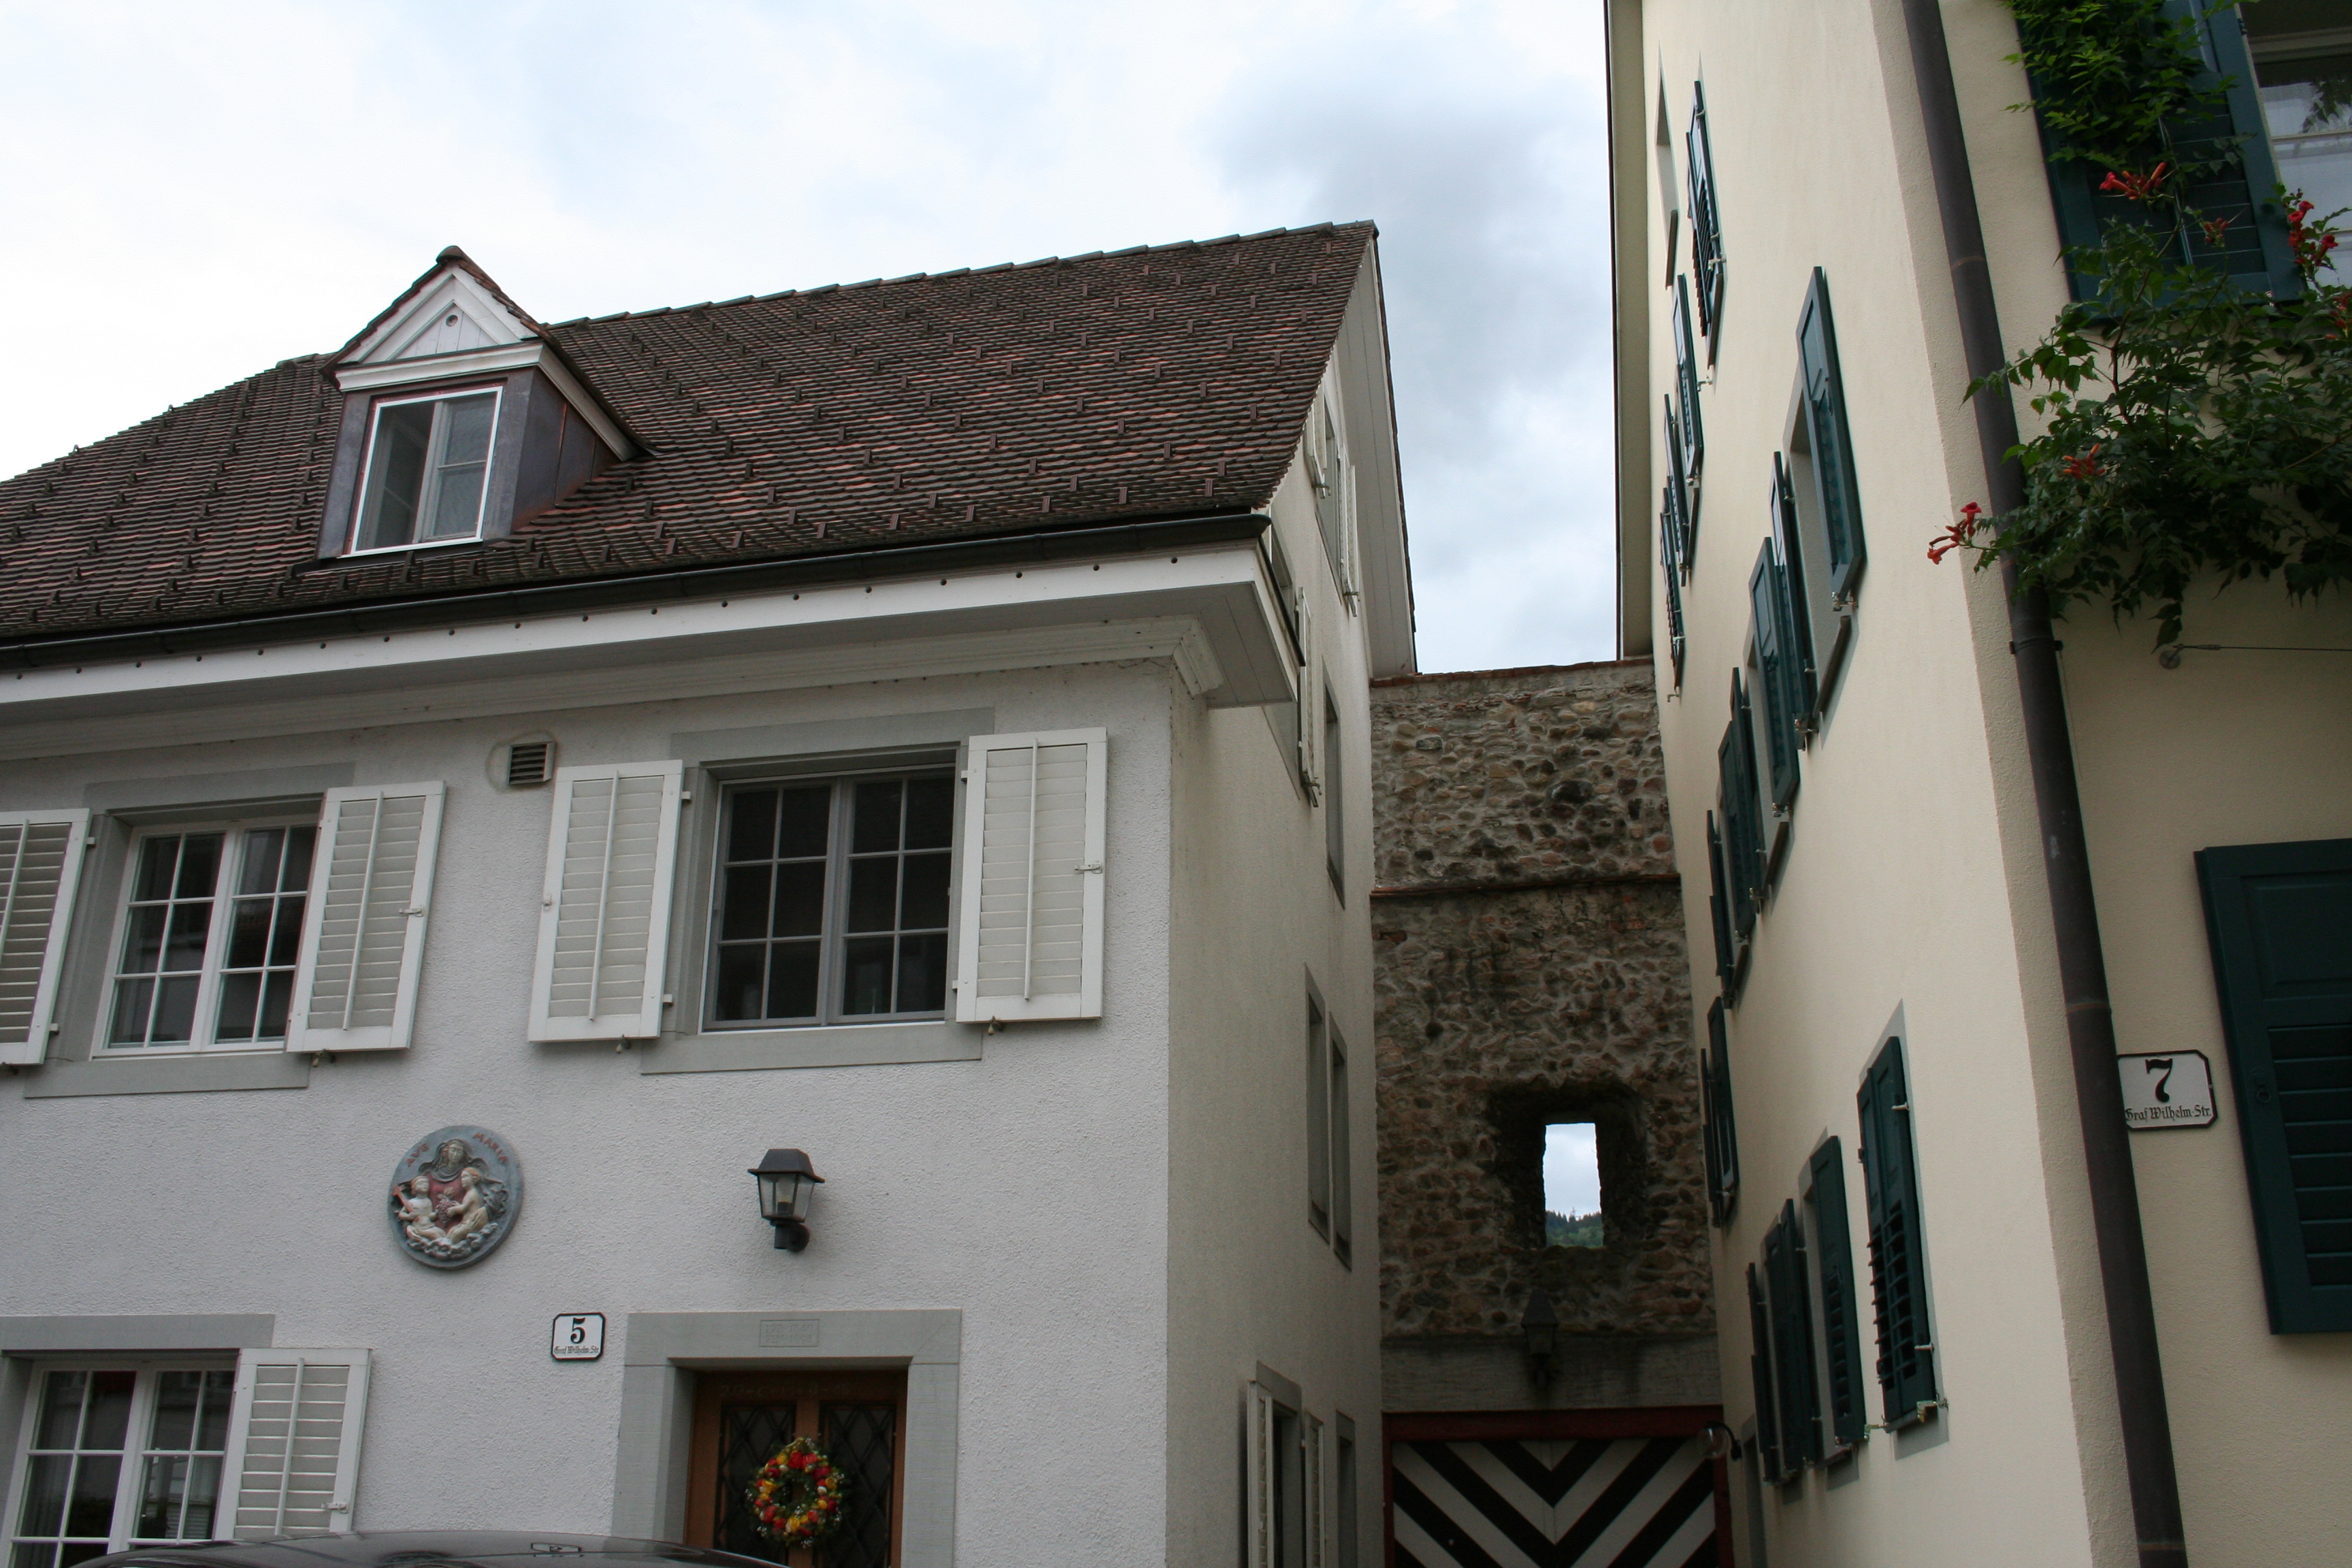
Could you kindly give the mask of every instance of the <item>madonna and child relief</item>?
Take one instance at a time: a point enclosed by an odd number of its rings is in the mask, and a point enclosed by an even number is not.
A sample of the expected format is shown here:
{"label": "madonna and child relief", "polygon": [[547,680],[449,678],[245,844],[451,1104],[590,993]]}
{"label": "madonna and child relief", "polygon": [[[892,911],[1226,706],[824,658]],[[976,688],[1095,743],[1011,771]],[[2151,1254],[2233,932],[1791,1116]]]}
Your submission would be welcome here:
{"label": "madonna and child relief", "polygon": [[478,1127],[449,1127],[437,1131],[413,1146],[396,1170],[390,1194],[390,1211],[394,1237],[411,1257],[431,1267],[454,1268],[478,1262],[500,1242],[512,1226],[520,1200],[520,1164],[501,1140]]}

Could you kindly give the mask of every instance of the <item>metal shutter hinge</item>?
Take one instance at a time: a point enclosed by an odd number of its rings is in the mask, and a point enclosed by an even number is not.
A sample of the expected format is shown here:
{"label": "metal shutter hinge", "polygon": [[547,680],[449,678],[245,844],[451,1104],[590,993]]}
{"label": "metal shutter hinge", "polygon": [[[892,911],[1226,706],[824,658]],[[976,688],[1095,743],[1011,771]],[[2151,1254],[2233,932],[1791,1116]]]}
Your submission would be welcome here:
{"label": "metal shutter hinge", "polygon": [[1076,869],[1078,874],[1092,873],[1100,874],[1104,868],[1102,863],[1091,863],[1078,866]]}
{"label": "metal shutter hinge", "polygon": [[419,905],[415,906],[405,907],[399,911],[402,915],[409,917],[424,917],[427,911],[425,906]]}

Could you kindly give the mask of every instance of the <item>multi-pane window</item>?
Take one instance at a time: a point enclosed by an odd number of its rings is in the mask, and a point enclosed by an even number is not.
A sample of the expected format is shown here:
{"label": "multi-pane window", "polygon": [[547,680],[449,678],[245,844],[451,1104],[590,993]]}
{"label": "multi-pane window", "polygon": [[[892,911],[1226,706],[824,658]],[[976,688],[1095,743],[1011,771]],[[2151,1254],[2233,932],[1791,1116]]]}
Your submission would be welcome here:
{"label": "multi-pane window", "polygon": [[285,1039],[316,835],[316,826],[240,826],[143,835],[135,844],[114,970],[105,1046],[110,1050],[257,1047]]}
{"label": "multi-pane window", "polygon": [[136,1545],[208,1540],[226,1533],[215,1518],[235,1373],[226,1369],[52,1368],[40,1374],[28,1448],[10,1519],[9,1568],[60,1568]]}
{"label": "multi-pane window", "polygon": [[737,785],[726,794],[716,879],[709,1023],[718,1028],[938,1016],[945,1007],[954,787],[950,774],[941,773],[805,783],[794,781]]}
{"label": "multi-pane window", "polygon": [[1347,1049],[1318,998],[1310,992],[1307,1000],[1307,1065],[1309,1223],[1318,1234],[1328,1237],[1343,1265],[1351,1262],[1352,1232],[1351,1138],[1350,1118],[1351,1098]]}
{"label": "multi-pane window", "polygon": [[447,395],[383,402],[374,410],[353,549],[366,551],[473,538],[479,533],[487,475],[500,395],[495,388]]}
{"label": "multi-pane window", "polygon": [[1347,841],[1342,793],[1339,786],[1340,749],[1339,715],[1326,678],[1322,704],[1323,737],[1320,760],[1324,778],[1323,803],[1328,873],[1334,889],[1344,896],[1344,873]]}

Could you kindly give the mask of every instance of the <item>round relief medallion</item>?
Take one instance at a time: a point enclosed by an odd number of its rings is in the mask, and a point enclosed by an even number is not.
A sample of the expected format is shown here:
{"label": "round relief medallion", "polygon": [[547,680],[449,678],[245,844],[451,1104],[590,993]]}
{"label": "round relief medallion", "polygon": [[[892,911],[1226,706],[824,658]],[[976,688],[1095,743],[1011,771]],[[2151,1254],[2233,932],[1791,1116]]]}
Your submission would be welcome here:
{"label": "round relief medallion", "polygon": [[509,1143],[480,1127],[458,1125],[442,1128],[414,1143],[398,1164],[389,1194],[389,1215],[395,1242],[413,1258],[432,1268],[458,1268],[478,1262],[499,1246],[514,1226],[523,1192],[520,1163]]}

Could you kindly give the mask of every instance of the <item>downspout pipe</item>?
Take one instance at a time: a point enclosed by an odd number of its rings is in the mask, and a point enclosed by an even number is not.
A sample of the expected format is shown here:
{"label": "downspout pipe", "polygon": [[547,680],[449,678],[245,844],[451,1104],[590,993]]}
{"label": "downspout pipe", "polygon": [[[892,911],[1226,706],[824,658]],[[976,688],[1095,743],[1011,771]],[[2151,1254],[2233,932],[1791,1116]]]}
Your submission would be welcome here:
{"label": "downspout pipe", "polygon": [[[2039,590],[2021,591],[2013,561],[2001,562],[2028,755],[2034,786],[2109,1336],[2126,1468],[2141,1568],[2187,1568],[2183,1524],[2134,1165],[2121,1102],[2114,1026],[2073,752],[2047,600]],[[1972,380],[1998,371],[2006,359],[1938,0],[1903,0],[1919,100],[1968,371]],[[1991,516],[2005,516],[2024,502],[2024,474],[2009,452],[2019,443],[2014,406],[2005,386],[1972,399]]]}

